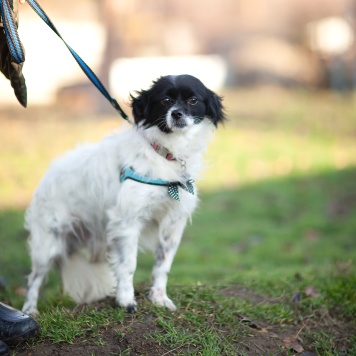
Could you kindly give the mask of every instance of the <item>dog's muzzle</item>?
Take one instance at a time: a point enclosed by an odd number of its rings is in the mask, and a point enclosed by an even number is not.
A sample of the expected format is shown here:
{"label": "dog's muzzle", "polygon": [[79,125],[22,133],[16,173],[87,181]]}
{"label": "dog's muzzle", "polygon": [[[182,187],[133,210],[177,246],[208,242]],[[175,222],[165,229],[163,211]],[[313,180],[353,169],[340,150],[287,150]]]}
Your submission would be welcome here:
{"label": "dog's muzzle", "polygon": [[181,110],[177,109],[170,111],[170,113],[169,122],[171,127],[181,129],[187,126],[188,126],[188,118]]}

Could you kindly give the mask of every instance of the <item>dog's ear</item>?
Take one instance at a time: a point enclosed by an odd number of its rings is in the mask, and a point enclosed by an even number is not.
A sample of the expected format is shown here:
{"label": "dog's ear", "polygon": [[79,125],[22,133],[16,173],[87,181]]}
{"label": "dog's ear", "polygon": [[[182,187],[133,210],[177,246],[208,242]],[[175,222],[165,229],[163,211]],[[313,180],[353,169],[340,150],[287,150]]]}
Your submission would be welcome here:
{"label": "dog's ear", "polygon": [[137,96],[135,98],[134,96],[130,94],[131,104],[133,116],[136,124],[147,119],[149,117],[149,113],[150,107],[149,109],[148,91],[143,90],[143,91],[136,92]]}
{"label": "dog's ear", "polygon": [[207,116],[211,119],[215,126],[219,123],[223,122],[226,118],[224,111],[224,108],[222,104],[222,98],[212,91],[208,89],[207,90],[206,112],[206,116]]}

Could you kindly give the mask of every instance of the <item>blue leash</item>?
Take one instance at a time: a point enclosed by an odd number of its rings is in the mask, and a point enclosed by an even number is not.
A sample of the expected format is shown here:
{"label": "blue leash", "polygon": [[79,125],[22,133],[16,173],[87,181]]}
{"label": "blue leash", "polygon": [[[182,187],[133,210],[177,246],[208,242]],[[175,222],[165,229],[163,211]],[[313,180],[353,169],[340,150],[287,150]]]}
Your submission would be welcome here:
{"label": "blue leash", "polygon": [[[64,43],[78,64],[89,79],[118,112],[124,120],[130,122],[128,117],[115,99],[111,97],[109,93],[95,74],[90,68],[72,48],[67,44],[44,11],[35,0],[26,0],[31,7],[42,19],[57,35]],[[18,35],[15,21],[13,17],[10,5],[8,0],[0,0],[0,14],[3,20],[5,32],[9,48],[14,59],[19,64],[25,61],[24,50]]]}
{"label": "blue leash", "polygon": [[[0,12],[8,45],[13,58],[19,65],[25,61],[25,56],[24,49],[19,38],[17,30],[16,22],[13,16],[9,1],[7,0],[0,0]],[[13,0],[16,1],[18,0]]]}

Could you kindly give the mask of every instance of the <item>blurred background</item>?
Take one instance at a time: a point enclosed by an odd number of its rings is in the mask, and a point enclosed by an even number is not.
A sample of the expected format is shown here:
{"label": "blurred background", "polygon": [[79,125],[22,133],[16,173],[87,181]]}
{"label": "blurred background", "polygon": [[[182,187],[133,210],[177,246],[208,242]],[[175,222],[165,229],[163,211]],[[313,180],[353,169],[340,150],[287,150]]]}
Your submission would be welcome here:
{"label": "blurred background", "polygon": [[[42,0],[42,5],[68,43],[76,50],[98,75],[102,82],[130,114],[129,93],[148,87],[153,80],[161,75],[187,73],[197,76],[209,87],[225,97],[229,124],[279,126],[274,122],[286,114],[289,127],[297,124],[306,133],[310,125],[333,133],[341,130],[352,132],[351,121],[355,120],[356,56],[355,28],[356,24],[356,3],[352,0],[196,0],[192,1],[178,0],[126,0],[114,1],[106,0],[50,1]],[[14,155],[13,145],[17,139],[26,146],[25,151],[30,156],[30,147],[38,145],[42,136],[49,140],[51,147],[46,148],[47,160],[81,140],[97,140],[109,130],[120,125],[122,120],[116,116],[111,107],[84,75],[62,42],[44,23],[26,3],[20,7],[20,36],[26,49],[24,72],[28,89],[28,106],[26,110],[20,107],[7,80],[0,75],[0,115],[2,131],[2,152]],[[46,169],[38,163],[32,165],[31,177],[13,178],[22,167],[32,161],[27,159],[24,163],[2,174],[9,177],[9,183],[13,188],[3,185],[0,205],[26,204],[37,181]],[[236,185],[245,173],[237,170],[235,164],[223,168],[231,171],[222,181],[206,183],[211,186]],[[333,160],[336,165],[343,166],[355,163],[354,151],[336,146]],[[94,133],[84,134],[82,129],[75,135],[66,127],[68,120],[82,127],[89,124],[90,119],[96,120]],[[283,147],[275,166],[284,165],[279,171],[292,172],[293,166]],[[256,168],[246,168],[264,177],[273,174],[270,166],[255,162],[248,164]],[[337,119],[346,110],[350,112],[349,116]],[[303,166],[311,166],[303,155]],[[311,104],[309,113],[301,113]],[[22,184],[31,189],[22,192]],[[37,134],[33,137],[33,130],[41,130]],[[38,156],[34,149],[31,158]],[[82,118],[86,124],[79,123]]]}
{"label": "blurred background", "polygon": [[[198,184],[201,191],[202,204],[195,216],[193,226],[189,227],[173,268],[173,281],[205,281],[251,277],[265,279],[269,276],[291,276],[295,273],[322,273],[329,271],[355,271],[356,211],[356,38],[356,2],[352,0],[100,0],[55,1],[42,0],[41,4],[64,38],[93,69],[110,91],[129,112],[129,93],[146,87],[160,75],[186,73],[197,76],[208,86],[223,96],[229,122],[219,128],[206,156],[207,168]],[[28,109],[20,108],[6,79],[0,76],[0,231],[0,274],[22,286],[29,269],[29,261],[24,247],[26,235],[22,227],[24,209],[28,204],[35,188],[53,158],[83,141],[94,142],[120,127],[123,121],[84,75],[64,45],[26,3],[20,7],[20,36],[26,49],[24,72],[28,89]],[[22,245],[22,249],[17,249],[15,241]]]}
{"label": "blurred background", "polygon": [[[205,1],[127,0],[113,1],[107,0],[49,1],[43,0],[42,5],[54,21],[62,35],[99,75],[104,84],[123,100],[127,100],[129,90],[139,89],[148,85],[152,79],[167,72],[189,71],[199,75],[215,89],[271,85],[287,88],[330,89],[341,91],[352,91],[356,86],[356,70],[355,66],[356,46],[354,38],[356,10],[356,3],[352,0],[213,0]],[[107,110],[107,105],[101,107],[98,103],[101,99],[82,75],[76,64],[58,38],[46,27],[29,6],[20,6],[20,35],[26,48],[27,58],[24,71],[29,88],[29,106],[57,103],[90,111],[97,110]],[[5,80],[0,78],[1,105],[16,104]]]}

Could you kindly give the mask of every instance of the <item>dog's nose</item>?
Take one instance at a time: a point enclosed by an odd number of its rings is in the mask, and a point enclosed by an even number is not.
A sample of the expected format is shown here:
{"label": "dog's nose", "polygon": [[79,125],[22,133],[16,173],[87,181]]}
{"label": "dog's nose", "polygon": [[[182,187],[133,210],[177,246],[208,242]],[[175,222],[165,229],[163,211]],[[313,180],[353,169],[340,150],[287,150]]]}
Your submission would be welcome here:
{"label": "dog's nose", "polygon": [[179,111],[179,110],[176,110],[172,111],[171,115],[173,119],[177,120],[181,118],[183,116],[182,112]]}

